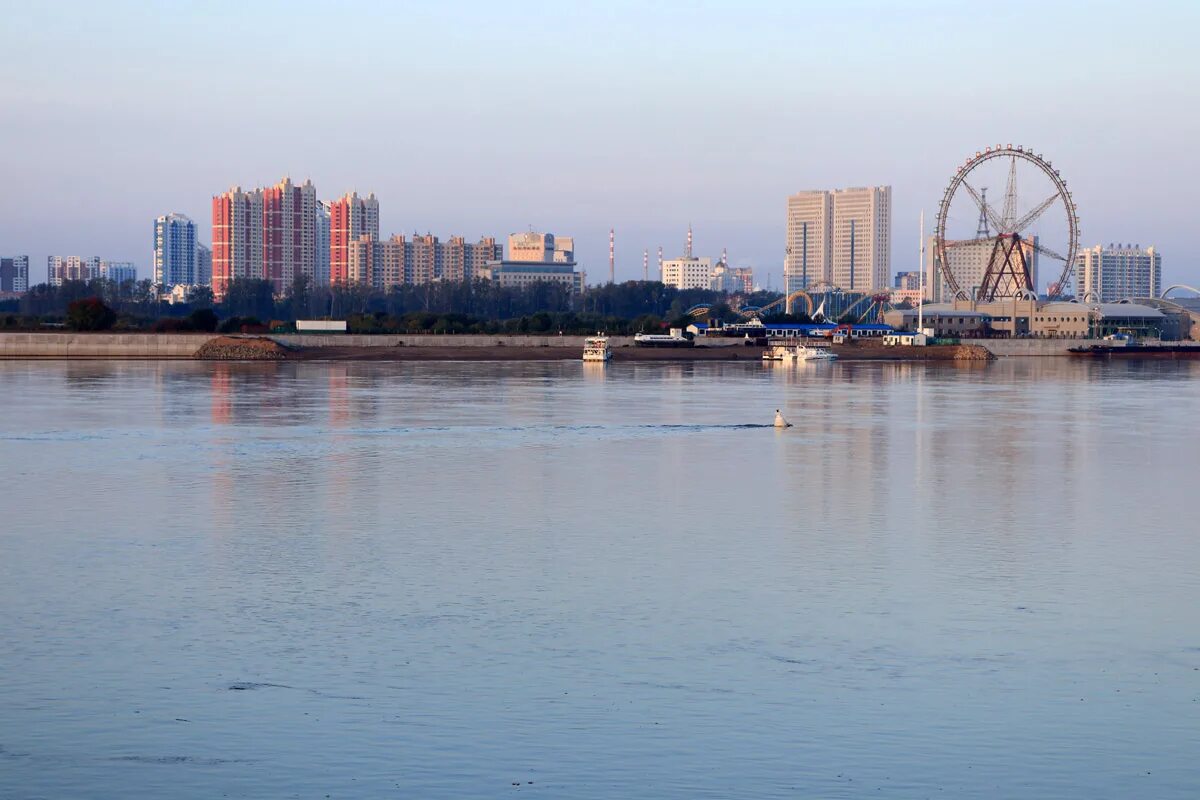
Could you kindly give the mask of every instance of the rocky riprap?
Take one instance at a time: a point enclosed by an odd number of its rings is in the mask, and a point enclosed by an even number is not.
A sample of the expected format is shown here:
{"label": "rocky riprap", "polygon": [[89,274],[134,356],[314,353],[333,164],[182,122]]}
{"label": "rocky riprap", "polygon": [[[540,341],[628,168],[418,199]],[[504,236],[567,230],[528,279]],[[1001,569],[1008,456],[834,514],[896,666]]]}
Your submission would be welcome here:
{"label": "rocky riprap", "polygon": [[271,339],[259,337],[236,337],[222,336],[210,340],[200,347],[193,358],[201,360],[252,361],[267,361],[282,360],[287,357],[287,350]]}

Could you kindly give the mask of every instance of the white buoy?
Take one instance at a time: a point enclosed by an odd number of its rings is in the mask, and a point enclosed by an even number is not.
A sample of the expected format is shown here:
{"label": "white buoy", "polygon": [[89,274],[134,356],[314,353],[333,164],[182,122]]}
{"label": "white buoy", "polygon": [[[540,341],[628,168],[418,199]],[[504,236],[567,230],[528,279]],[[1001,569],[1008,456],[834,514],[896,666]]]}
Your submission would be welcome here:
{"label": "white buoy", "polygon": [[792,426],[783,416],[777,408],[774,423],[774,428],[786,428]]}

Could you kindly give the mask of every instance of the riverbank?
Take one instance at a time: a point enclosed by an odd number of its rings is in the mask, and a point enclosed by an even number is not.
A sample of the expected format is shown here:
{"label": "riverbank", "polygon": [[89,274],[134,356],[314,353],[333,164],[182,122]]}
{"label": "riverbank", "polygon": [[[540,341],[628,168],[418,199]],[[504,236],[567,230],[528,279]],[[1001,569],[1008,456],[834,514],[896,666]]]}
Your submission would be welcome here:
{"label": "riverbank", "polygon": [[[0,332],[0,359],[144,359],[283,360],[498,361],[579,359],[585,336],[533,335],[449,335],[425,334],[349,335],[287,334],[261,336],[190,333],[172,334],[132,333]],[[862,340],[834,347],[841,360],[912,360],[935,361],[980,360],[989,357],[1028,357],[1069,356],[1068,347],[1102,343],[1097,340],[1041,339],[964,340],[960,345],[917,347],[884,347],[881,342]],[[760,360],[762,349],[733,344],[676,349],[637,348],[630,337],[609,337],[615,361]],[[208,346],[219,339],[225,343]]]}

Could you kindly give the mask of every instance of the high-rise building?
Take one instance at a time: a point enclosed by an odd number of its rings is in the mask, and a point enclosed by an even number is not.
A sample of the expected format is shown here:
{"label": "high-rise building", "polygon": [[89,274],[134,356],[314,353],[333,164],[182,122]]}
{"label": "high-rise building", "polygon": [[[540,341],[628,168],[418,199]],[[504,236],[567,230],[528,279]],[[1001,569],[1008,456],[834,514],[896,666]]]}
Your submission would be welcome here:
{"label": "high-rise building", "polygon": [[833,217],[831,275],[831,284],[846,291],[867,291],[888,287],[891,272],[890,265],[891,187],[883,186],[832,191],[833,205]]}
{"label": "high-rise building", "polygon": [[1075,268],[1076,296],[1081,300],[1109,303],[1129,298],[1146,298],[1157,297],[1162,291],[1161,254],[1153,246],[1143,249],[1140,245],[1118,244],[1109,244],[1108,247],[1097,246],[1081,250],[1077,255]]}
{"label": "high-rise building", "polygon": [[223,297],[230,281],[263,277],[263,199],[261,190],[246,192],[236,186],[212,199],[212,285],[214,297]]}
{"label": "high-rise building", "polygon": [[27,255],[0,258],[0,292],[21,293],[28,291],[29,285],[28,269],[29,259]]}
{"label": "high-rise building", "polygon": [[212,286],[212,249],[201,243],[197,243],[196,270],[196,284],[202,286]]}
{"label": "high-rise building", "polygon": [[315,248],[316,254],[314,283],[318,285],[329,285],[330,281],[330,208],[328,203],[319,200],[316,212],[316,237]]}
{"label": "high-rise building", "polygon": [[262,189],[263,227],[263,278],[271,280],[278,295],[290,286],[296,277],[302,275],[314,280],[317,273],[317,244],[321,240],[318,203],[315,187],[307,179],[303,185],[295,185],[286,177],[273,186]]}
{"label": "high-rise building", "polygon": [[197,283],[197,253],[196,226],[193,220],[183,214],[172,213],[156,218],[154,227],[153,282],[167,291],[175,285],[193,285]]}
{"label": "high-rise building", "polygon": [[137,281],[137,273],[136,266],[131,262],[127,262],[109,261],[105,260],[100,262],[100,276],[118,285],[122,284],[127,281]]}
{"label": "high-rise building", "polygon": [[379,206],[374,194],[362,199],[355,193],[349,193],[330,204],[330,255],[329,260],[330,284],[345,284],[349,282],[349,262],[350,244],[365,235],[375,240],[379,240]]}
{"label": "high-rise building", "polygon": [[809,289],[829,281],[829,256],[832,245],[832,199],[829,191],[818,190],[801,192],[789,197],[787,205],[787,227],[784,272],[785,293]]}
{"label": "high-rise building", "polygon": [[60,286],[66,281],[89,281],[100,277],[100,258],[96,256],[91,257],[69,256],[48,256],[48,283],[55,286]]}
{"label": "high-rise building", "polygon": [[919,271],[903,271],[896,273],[894,287],[898,289],[907,291],[912,290],[919,290],[921,287],[921,277]]}
{"label": "high-rise building", "polygon": [[212,281],[214,296],[223,296],[229,281],[237,279],[263,279],[271,281],[277,294],[286,290],[297,276],[307,276],[317,281],[325,262],[324,209],[310,180],[296,186],[286,177],[273,186],[246,191],[237,186],[213,198]]}
{"label": "high-rise building", "polygon": [[410,241],[403,236],[396,235],[382,242],[365,235],[350,244],[347,283],[366,285],[382,290],[403,284],[424,284],[439,280],[460,281],[482,277],[487,263],[501,259],[502,249],[494,238],[486,237],[475,243],[467,243],[464,237],[456,236],[442,243],[435,235],[414,235]]}
{"label": "high-rise building", "polygon": [[787,292],[812,288],[819,284],[848,291],[863,292],[887,287],[890,267],[891,186],[877,186],[826,191],[820,190],[802,192],[789,197],[784,275]]}

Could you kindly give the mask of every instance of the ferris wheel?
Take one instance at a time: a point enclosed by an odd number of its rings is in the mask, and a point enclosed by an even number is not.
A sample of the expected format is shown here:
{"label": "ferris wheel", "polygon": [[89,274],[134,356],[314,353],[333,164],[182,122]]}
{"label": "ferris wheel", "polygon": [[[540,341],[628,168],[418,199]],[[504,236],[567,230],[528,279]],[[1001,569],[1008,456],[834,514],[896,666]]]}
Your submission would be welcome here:
{"label": "ferris wheel", "polygon": [[[934,247],[940,275],[951,297],[989,302],[1003,297],[1037,297],[1035,266],[1045,258],[1056,280],[1049,284],[1051,296],[1059,296],[1067,290],[1078,247],[1079,226],[1075,203],[1064,179],[1043,156],[1021,146],[997,145],[976,153],[959,167],[944,193],[938,210]],[[985,184],[989,178],[1005,179],[1005,195],[1000,209],[988,202]]]}

